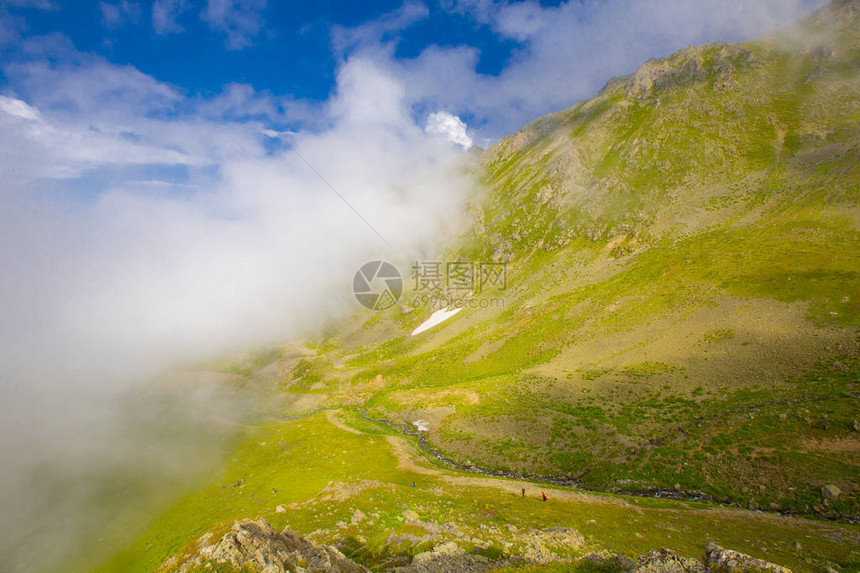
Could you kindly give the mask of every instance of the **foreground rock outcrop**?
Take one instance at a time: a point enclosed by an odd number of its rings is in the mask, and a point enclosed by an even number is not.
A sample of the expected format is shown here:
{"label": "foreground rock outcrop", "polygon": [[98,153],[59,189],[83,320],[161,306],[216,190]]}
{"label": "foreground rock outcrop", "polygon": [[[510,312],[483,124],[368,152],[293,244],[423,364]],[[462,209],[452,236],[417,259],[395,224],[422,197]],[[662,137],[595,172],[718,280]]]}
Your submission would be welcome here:
{"label": "foreground rock outcrop", "polygon": [[[265,521],[244,520],[234,523],[229,531],[216,541],[213,534],[209,533],[200,538],[192,551],[169,559],[158,569],[162,573],[182,573],[209,569],[216,565],[218,571],[229,570],[268,573],[366,573],[368,569],[346,557],[336,547],[320,545],[297,534],[288,527],[278,533]],[[583,539],[577,531],[569,528],[556,527],[543,531],[532,531],[527,535],[541,539],[539,552],[530,543],[522,546],[523,551],[494,560],[479,554],[469,553],[456,542],[448,541],[436,544],[431,550],[416,554],[408,565],[384,568],[398,573],[477,573],[525,563],[542,564],[568,560],[553,553],[546,548],[584,548]],[[601,568],[634,573],[792,573],[787,568],[709,543],[706,547],[705,562],[682,556],[664,548],[641,555],[636,560],[608,553],[592,553],[573,561],[583,565],[590,563]]]}
{"label": "foreground rock outcrop", "polygon": [[368,570],[347,558],[336,548],[317,544],[295,533],[288,527],[278,533],[265,521],[247,521],[234,522],[230,531],[214,544],[206,545],[212,534],[201,537],[197,551],[190,555],[170,559],[158,570],[166,572],[184,572],[214,564],[228,564],[237,570],[259,571],[265,573],[305,572],[310,573],[364,573]]}
{"label": "foreground rock outcrop", "polygon": [[791,573],[790,569],[731,550],[725,549],[715,544],[707,544],[706,549],[706,557],[704,563],[696,559],[681,556],[666,548],[651,551],[638,557],[635,561],[624,556],[591,554],[583,558],[579,562],[590,562],[601,568],[634,573]]}
{"label": "foreground rock outcrop", "polygon": [[468,554],[459,546],[451,541],[438,545],[432,550],[415,555],[409,566],[396,568],[394,573],[478,573],[496,568],[499,566],[483,556]]}
{"label": "foreground rock outcrop", "polygon": [[706,547],[706,571],[713,573],[731,573],[739,571],[745,572],[749,571],[773,573],[791,573],[790,569],[728,549],[725,549],[713,543],[709,543]]}
{"label": "foreground rock outcrop", "polygon": [[638,573],[706,573],[708,568],[696,559],[682,557],[665,548],[652,551],[645,555],[639,557],[639,563],[633,570]]}

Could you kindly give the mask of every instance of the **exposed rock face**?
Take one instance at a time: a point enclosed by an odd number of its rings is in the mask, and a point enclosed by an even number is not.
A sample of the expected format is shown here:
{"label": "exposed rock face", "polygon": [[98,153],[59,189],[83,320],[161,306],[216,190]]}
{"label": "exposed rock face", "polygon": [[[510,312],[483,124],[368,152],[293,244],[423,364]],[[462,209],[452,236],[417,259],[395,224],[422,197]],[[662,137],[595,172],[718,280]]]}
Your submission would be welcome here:
{"label": "exposed rock face", "polygon": [[620,556],[602,556],[592,555],[583,559],[602,565],[612,565],[619,570],[634,573],[758,573],[766,572],[773,573],[792,573],[789,569],[735,551],[723,549],[715,544],[710,544],[706,547],[707,555],[705,564],[695,559],[683,557],[666,548],[652,551],[644,555],[639,556],[637,563]]}
{"label": "exposed rock face", "polygon": [[229,564],[238,571],[244,568],[263,573],[284,573],[288,571],[296,571],[320,573],[365,573],[366,569],[347,558],[334,547],[324,547],[310,541],[287,528],[278,534],[266,521],[249,521],[235,522],[230,531],[214,544],[208,546],[204,536],[197,553],[180,560],[172,557],[158,571],[177,571],[182,572],[212,564]]}
{"label": "exposed rock face", "polygon": [[813,13],[813,19],[817,25],[828,25],[849,26],[855,23],[860,13],[860,2],[857,0],[835,0]]}
{"label": "exposed rock face", "polygon": [[409,566],[394,569],[398,573],[452,573],[481,572],[497,567],[499,563],[493,563],[483,556],[466,554],[464,550],[454,542],[447,542],[436,546],[432,550],[415,555]]}
{"label": "exposed rock face", "polygon": [[791,573],[790,569],[731,550],[725,549],[715,544],[709,544],[706,548],[707,553],[706,562],[707,572],[716,573],[755,572],[786,573]]}
{"label": "exposed rock face", "polygon": [[695,559],[682,557],[667,549],[661,549],[652,551],[645,555],[639,556],[639,566],[634,570],[639,573],[706,573],[707,569],[702,563]]}
{"label": "exposed rock face", "polygon": [[[737,66],[748,66],[752,59],[752,53],[743,48],[724,44],[707,44],[699,47],[690,47],[675,54],[672,58],[663,60],[649,60],[638,69],[629,79],[626,84],[628,96],[637,97],[645,96],[655,90],[660,90],[686,82],[698,81],[710,76],[715,77],[715,89],[732,89],[735,83],[731,76]],[[720,48],[711,57],[710,63],[706,64],[703,53],[716,47]]]}
{"label": "exposed rock face", "polygon": [[639,556],[638,562],[619,555],[591,554],[581,559],[582,562],[591,562],[604,568],[632,573],[792,573],[789,569],[735,551],[723,549],[715,544],[710,544],[706,547],[707,555],[705,564],[695,559],[683,557],[666,548],[655,550]]}
{"label": "exposed rock face", "polygon": [[553,550],[576,549],[583,547],[586,543],[583,537],[576,529],[564,527],[554,527],[544,530],[530,530],[520,536],[523,541],[523,556],[529,561],[537,563],[548,563],[555,560]]}
{"label": "exposed rock face", "polygon": [[[254,571],[265,573],[365,573],[369,570],[344,556],[338,549],[313,542],[286,528],[278,534],[266,521],[245,520],[234,523],[229,532],[216,541],[212,533],[205,534],[190,553],[170,558],[157,570],[162,573],[185,573],[220,566],[217,570]],[[402,573],[475,573],[527,563],[536,564],[568,562],[570,551],[585,548],[584,539],[576,529],[563,527],[555,527],[544,530],[515,531],[517,551],[506,551],[504,557],[495,559],[466,551],[459,541],[438,541],[432,549],[415,555],[408,565],[391,564],[384,570]],[[790,569],[712,544],[706,546],[706,563],[679,555],[666,548],[655,550],[641,556],[636,560],[606,552],[592,553],[575,561],[582,563],[590,563],[606,569],[635,573],[791,573]],[[439,537],[435,534],[407,540],[406,548],[414,547],[416,543],[430,541]],[[487,549],[492,544],[473,538],[461,537],[471,546]],[[451,527],[436,525],[437,532],[452,532]],[[411,524],[420,525],[426,523],[412,519]],[[489,532],[493,527],[485,527],[484,532]]]}
{"label": "exposed rock face", "polygon": [[695,80],[700,79],[705,75],[700,57],[687,58],[679,65],[675,65],[665,60],[650,59],[634,73],[629,84],[629,94],[635,96],[641,96],[653,89],[661,89],[685,79]]}
{"label": "exposed rock face", "polygon": [[[544,564],[559,561],[559,555],[567,555],[586,546],[584,538],[576,529],[564,527],[553,527],[543,530],[532,529],[522,530],[511,524],[507,524],[502,542],[495,536],[501,534],[501,530],[491,525],[482,524],[478,528],[488,537],[484,540],[465,533],[453,521],[441,525],[432,520],[424,521],[416,518],[416,513],[408,510],[403,514],[409,525],[422,528],[427,532],[423,535],[410,533],[390,534],[385,544],[392,549],[413,547],[419,544],[434,543],[433,549],[415,555],[409,564],[393,569],[398,573],[476,572],[494,569],[508,565],[520,563]],[[482,555],[465,552],[464,545],[482,550],[488,550],[495,545],[504,545],[504,558],[492,560]],[[495,538],[497,542],[487,541]]]}

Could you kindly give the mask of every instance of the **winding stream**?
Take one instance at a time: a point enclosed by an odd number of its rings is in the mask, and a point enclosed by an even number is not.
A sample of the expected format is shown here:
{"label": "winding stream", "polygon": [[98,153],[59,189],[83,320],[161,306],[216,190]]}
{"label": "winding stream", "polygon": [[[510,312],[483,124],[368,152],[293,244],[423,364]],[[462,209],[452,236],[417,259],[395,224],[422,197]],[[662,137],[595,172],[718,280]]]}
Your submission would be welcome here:
{"label": "winding stream", "polygon": [[[636,497],[690,501],[711,502],[759,513],[777,514],[782,516],[817,517],[833,521],[841,521],[860,525],[860,518],[846,515],[826,515],[813,512],[803,512],[796,510],[771,510],[759,509],[751,510],[730,499],[718,499],[701,492],[680,491],[660,489],[638,490],[605,490],[588,486],[574,479],[540,474],[484,469],[472,463],[460,464],[429,444],[426,435],[413,429],[409,424],[382,418],[372,418],[364,409],[355,409],[365,421],[386,426],[404,436],[415,438],[421,450],[448,468],[469,473],[525,481],[544,483],[596,493],[608,493]],[[768,406],[828,400],[831,397],[815,397],[803,399],[780,401],[743,408],[736,411],[720,413],[711,417],[720,418],[733,413],[741,413],[762,408]],[[290,421],[300,420],[327,411],[350,410],[342,407],[327,407],[316,409],[306,413],[292,416],[274,416],[275,418]],[[654,440],[658,445],[665,437],[659,440]],[[696,420],[702,422],[706,417]]]}

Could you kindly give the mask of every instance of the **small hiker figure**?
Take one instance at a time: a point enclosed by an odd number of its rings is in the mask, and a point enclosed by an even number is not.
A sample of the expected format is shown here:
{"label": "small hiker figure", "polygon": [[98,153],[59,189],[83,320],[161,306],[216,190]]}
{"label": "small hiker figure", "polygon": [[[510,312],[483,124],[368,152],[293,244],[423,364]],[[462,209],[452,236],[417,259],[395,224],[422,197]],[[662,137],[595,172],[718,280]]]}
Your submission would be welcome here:
{"label": "small hiker figure", "polygon": [[414,481],[412,483],[412,488],[416,488],[416,485]]}
{"label": "small hiker figure", "polygon": [[544,492],[540,492],[542,493],[542,501],[546,502],[548,498]]}
{"label": "small hiker figure", "polygon": [[522,497],[525,497],[526,492],[525,488],[522,488],[521,493],[522,491]]}

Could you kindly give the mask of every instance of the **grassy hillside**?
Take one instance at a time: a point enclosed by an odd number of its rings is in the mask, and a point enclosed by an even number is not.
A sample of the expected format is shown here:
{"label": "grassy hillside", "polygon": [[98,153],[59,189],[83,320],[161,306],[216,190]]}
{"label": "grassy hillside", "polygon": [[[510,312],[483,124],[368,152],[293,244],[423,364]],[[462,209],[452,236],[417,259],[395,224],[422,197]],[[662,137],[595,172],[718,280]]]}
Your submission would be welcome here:
{"label": "grassy hillside", "polygon": [[[568,478],[591,488],[613,491],[668,490],[701,494],[747,506],[840,516],[860,516],[860,464],[858,332],[860,321],[860,18],[853,2],[830,5],[796,26],[747,45],[716,44],[686,49],[665,60],[648,62],[630,77],[611,80],[596,98],[538,120],[483,153],[480,194],[470,201],[471,229],[445,252],[444,260],[507,262],[508,289],[478,295],[504,299],[498,308],[469,308],[424,334],[409,336],[433,309],[404,314],[397,308],[373,315],[324,339],[318,356],[306,360],[283,381],[283,388],[323,396],[326,404],[364,407],[375,417],[406,422],[429,420],[428,443],[458,462],[485,468]],[[830,483],[842,489],[840,499],[823,501],[820,488]]]}
{"label": "grassy hillside", "polygon": [[[286,525],[318,542],[335,544],[344,554],[376,571],[406,565],[414,555],[451,540],[472,554],[496,560],[511,555],[527,555],[541,563],[599,551],[631,556],[663,546],[700,559],[709,540],[801,570],[822,568],[828,563],[844,567],[856,566],[853,548],[860,539],[857,528],[725,509],[708,504],[589,494],[507,480],[476,477],[440,469],[422,461],[411,443],[387,429],[346,411],[326,411],[294,421],[273,421],[250,431],[248,442],[231,453],[229,469],[213,478],[154,521],[138,540],[99,570],[128,573],[154,571],[170,556],[195,551],[198,538],[217,539],[237,518],[265,518],[277,529]],[[554,536],[552,527],[576,528]],[[540,491],[547,492],[550,502],[541,502]]]}
{"label": "grassy hillside", "polygon": [[[414,337],[410,333],[436,309],[423,303],[428,292],[407,289],[404,306],[380,312],[357,310],[354,318],[302,350],[265,352],[228,371],[273,391],[272,409],[301,419],[266,418],[223,463],[223,469],[149,525],[135,542],[103,567],[103,571],[150,571],[172,554],[193,552],[203,532],[223,533],[235,519],[261,517],[337,547],[356,561],[379,571],[406,564],[413,555],[446,540],[489,558],[542,554],[546,561],[603,550],[628,556],[661,546],[698,558],[709,540],[804,571],[858,571],[860,554],[856,522],[860,517],[860,44],[859,3],[839,0],[789,29],[744,45],[708,45],[684,50],[665,60],[648,62],[631,77],[614,79],[593,99],[540,119],[483,153],[477,173],[480,191],[469,200],[470,228],[443,248],[438,260],[507,263],[507,286],[468,294],[483,302]],[[574,527],[583,537],[561,543],[539,533],[552,526]],[[597,494],[534,483],[542,480],[585,487]],[[803,516],[795,517],[727,508],[714,502]],[[474,475],[481,472],[506,472],[517,481]],[[423,461],[418,447],[434,451],[441,460]],[[430,429],[417,440],[413,426],[420,419]],[[550,492],[551,504],[538,502],[539,490]]]}

